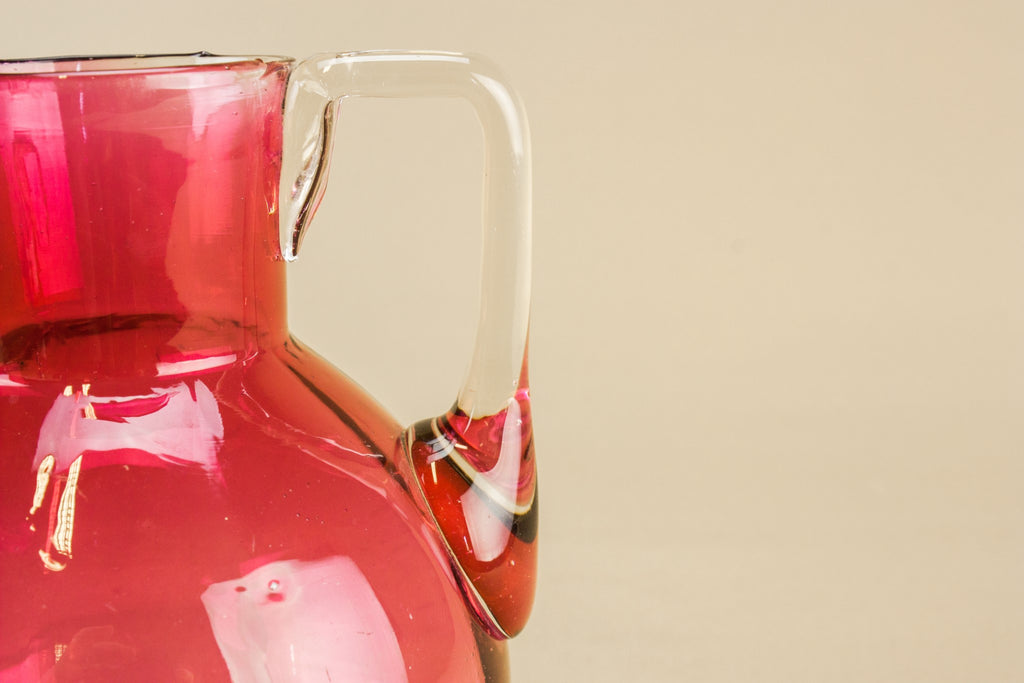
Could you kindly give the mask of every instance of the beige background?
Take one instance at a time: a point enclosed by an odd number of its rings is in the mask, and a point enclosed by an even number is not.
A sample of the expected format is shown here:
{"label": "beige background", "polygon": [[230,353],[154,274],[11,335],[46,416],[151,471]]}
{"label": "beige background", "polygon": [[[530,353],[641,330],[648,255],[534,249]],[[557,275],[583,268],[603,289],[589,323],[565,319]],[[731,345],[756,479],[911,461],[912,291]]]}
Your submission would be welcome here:
{"label": "beige background", "polygon": [[[531,113],[535,158],[535,281],[532,368],[543,497],[541,583],[534,621],[512,647],[518,681],[1023,681],[1024,666],[1024,93],[1024,4],[1017,2],[670,2],[312,1],[301,5],[213,0],[3,3],[1,50],[8,57],[77,53],[191,51],[293,54],[378,47],[422,47],[484,52],[505,66]],[[474,321],[481,145],[473,114],[459,102],[357,102],[344,109],[332,187],[294,274],[291,294],[295,330],[409,421],[447,408],[467,362]]]}

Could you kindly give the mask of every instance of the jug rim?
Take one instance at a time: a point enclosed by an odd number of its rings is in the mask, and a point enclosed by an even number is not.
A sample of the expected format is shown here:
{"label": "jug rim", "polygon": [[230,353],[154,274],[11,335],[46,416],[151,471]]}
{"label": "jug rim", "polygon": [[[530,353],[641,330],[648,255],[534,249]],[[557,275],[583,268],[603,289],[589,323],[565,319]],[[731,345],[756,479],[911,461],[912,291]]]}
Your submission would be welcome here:
{"label": "jug rim", "polygon": [[18,76],[50,75],[67,76],[78,74],[87,75],[97,75],[107,73],[140,72],[201,68],[215,66],[227,68],[249,64],[257,65],[288,64],[294,61],[293,57],[261,55],[223,55],[202,51],[187,53],[125,54],[39,57],[10,59],[0,59],[0,77],[11,75]]}

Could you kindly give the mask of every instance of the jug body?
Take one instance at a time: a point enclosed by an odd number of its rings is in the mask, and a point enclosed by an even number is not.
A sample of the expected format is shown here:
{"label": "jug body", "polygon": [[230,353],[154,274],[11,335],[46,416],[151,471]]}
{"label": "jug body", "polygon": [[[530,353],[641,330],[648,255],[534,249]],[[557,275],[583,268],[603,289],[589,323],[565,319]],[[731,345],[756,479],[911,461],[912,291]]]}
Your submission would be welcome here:
{"label": "jug body", "polygon": [[485,633],[465,605],[437,533],[395,471],[398,425],[347,379],[294,341],[220,369],[156,378],[96,377],[73,383],[6,376],[0,389],[0,465],[2,469],[0,580],[9,588],[0,599],[0,681],[121,680],[129,681],[502,680],[508,670],[504,644]]}
{"label": "jug body", "polygon": [[[411,459],[407,432],[354,383],[287,334],[283,264],[279,235],[282,115],[289,59],[185,57],[132,60],[13,62],[0,65],[0,587],[0,681],[311,681],[315,680],[452,681],[504,680],[509,675],[503,633],[479,616],[480,597],[423,488],[424,474]],[[486,574],[507,558],[495,552],[476,572]]]}

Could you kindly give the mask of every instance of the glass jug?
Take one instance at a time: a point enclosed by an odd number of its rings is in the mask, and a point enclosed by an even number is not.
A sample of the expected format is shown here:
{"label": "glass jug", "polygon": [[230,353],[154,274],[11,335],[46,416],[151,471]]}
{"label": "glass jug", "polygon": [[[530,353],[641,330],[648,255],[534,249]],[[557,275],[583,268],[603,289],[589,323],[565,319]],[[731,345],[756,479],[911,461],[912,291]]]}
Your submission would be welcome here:
{"label": "glass jug", "polygon": [[[471,681],[508,679],[505,639],[522,629],[532,604],[536,563],[537,501],[526,357],[529,297],[530,165],[526,118],[518,98],[486,60],[447,53],[385,51],[321,55],[296,63],[289,58],[188,55],[0,61],[0,681]],[[347,97],[463,96],[476,108],[486,136],[482,305],[476,345],[465,384],[447,414],[403,428],[355,384],[287,333],[284,267],[294,256],[323,192],[337,105]]]}

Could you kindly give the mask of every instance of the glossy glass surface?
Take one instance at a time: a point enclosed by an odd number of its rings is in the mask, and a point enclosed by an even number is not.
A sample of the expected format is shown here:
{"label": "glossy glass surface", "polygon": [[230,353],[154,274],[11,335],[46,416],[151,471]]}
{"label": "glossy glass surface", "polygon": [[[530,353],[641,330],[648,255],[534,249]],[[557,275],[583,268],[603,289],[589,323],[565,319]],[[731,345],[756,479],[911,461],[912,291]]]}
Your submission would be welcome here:
{"label": "glossy glass surface", "polygon": [[473,607],[495,635],[514,635],[524,627],[532,606],[537,564],[538,503],[532,422],[525,369],[514,401],[502,413],[474,420],[456,407],[443,416],[415,424],[406,436],[418,483],[439,526],[470,587]]}
{"label": "glossy glass surface", "polygon": [[[405,452],[404,430],[352,382],[289,336],[285,324],[284,267],[278,240],[278,193],[284,92],[289,63],[255,59],[203,62],[98,70],[85,63],[29,74],[0,68],[0,587],[0,681],[310,681],[314,680],[471,681],[507,679],[506,647],[477,606],[481,597],[503,606],[502,588],[463,562],[474,558],[454,551],[458,529],[430,510]],[[533,557],[532,550],[487,548],[491,560]],[[503,576],[504,585],[533,586],[533,572]],[[528,398],[521,392],[515,429],[528,425]],[[447,423],[469,435],[474,425],[453,418]],[[528,600],[510,621],[519,626],[528,611]]]}

